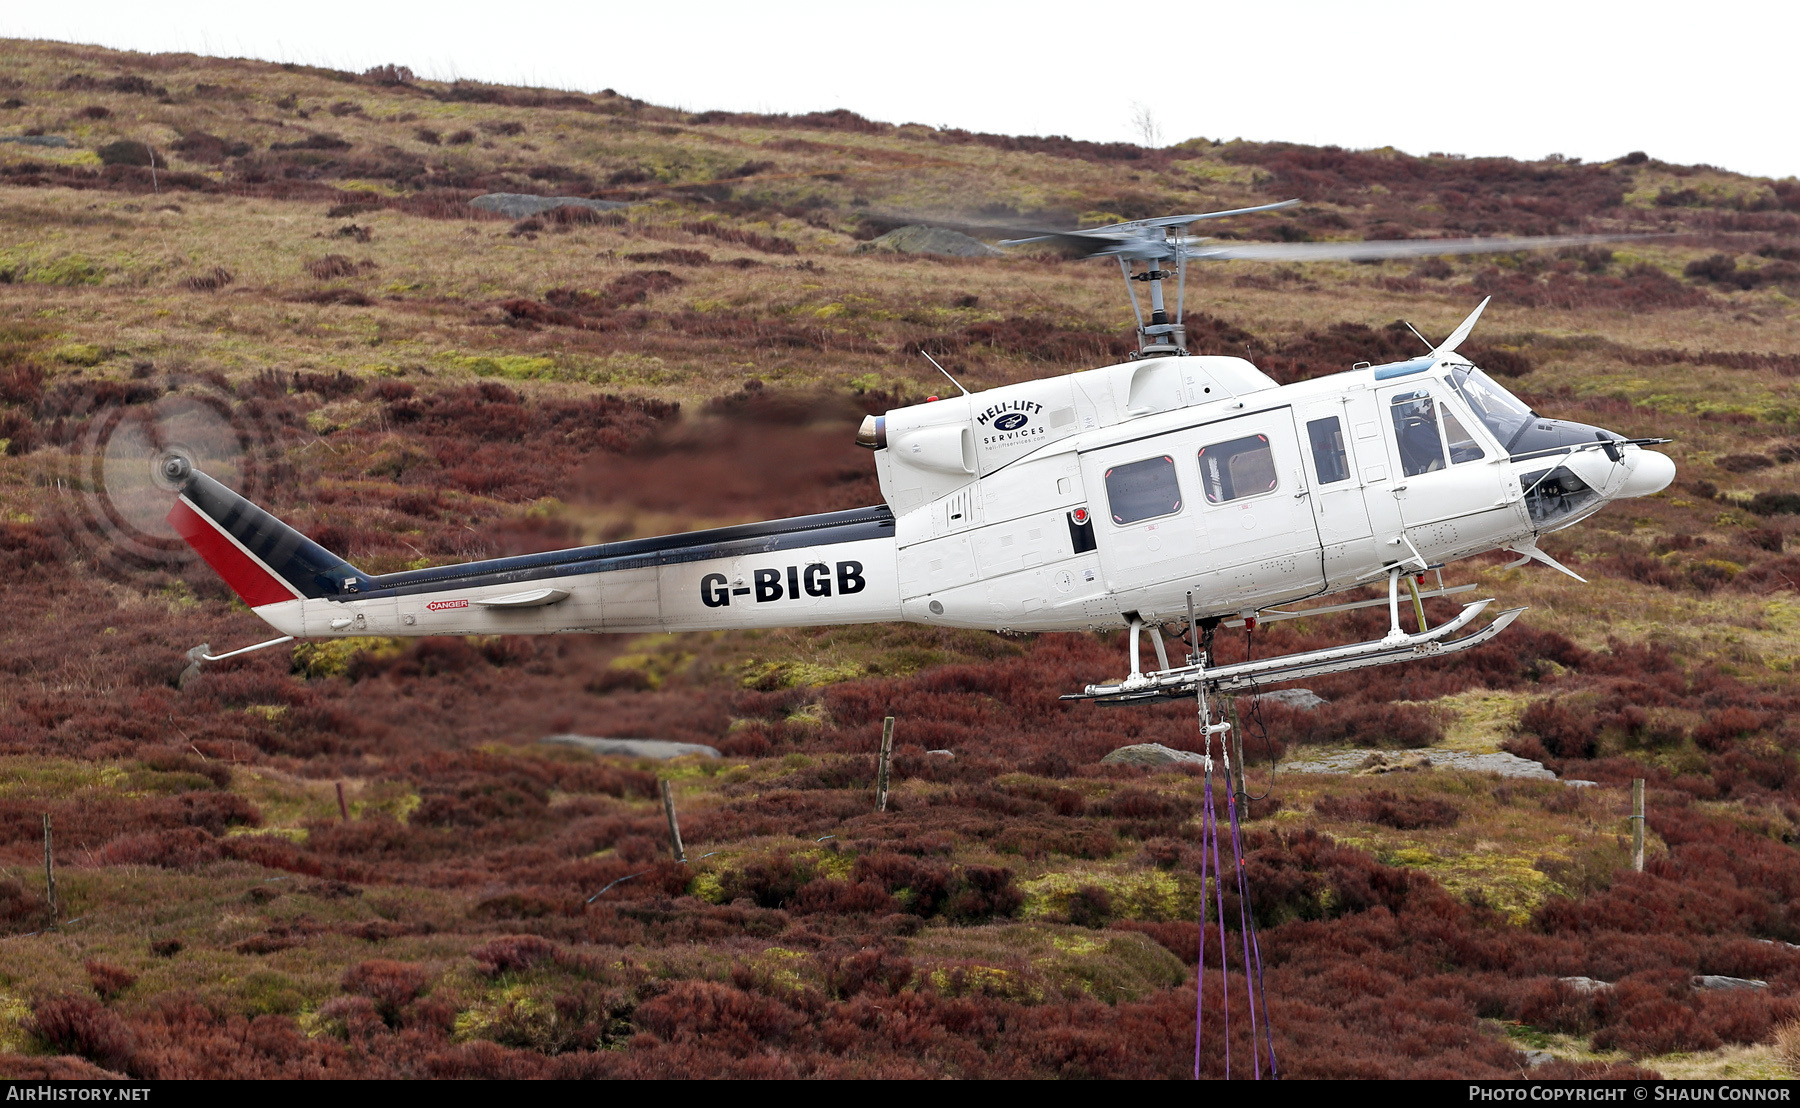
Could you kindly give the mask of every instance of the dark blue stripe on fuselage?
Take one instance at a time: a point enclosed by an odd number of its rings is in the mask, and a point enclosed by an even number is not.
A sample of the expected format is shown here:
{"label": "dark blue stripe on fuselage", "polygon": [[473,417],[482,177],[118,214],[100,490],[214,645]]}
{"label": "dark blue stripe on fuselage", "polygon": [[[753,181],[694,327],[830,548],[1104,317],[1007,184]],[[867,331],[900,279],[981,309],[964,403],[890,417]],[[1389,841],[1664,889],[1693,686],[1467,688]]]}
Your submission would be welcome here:
{"label": "dark blue stripe on fuselage", "polygon": [[604,544],[374,576],[364,573],[217,481],[195,471],[181,488],[190,501],[309,599],[352,600],[528,582],[559,577],[665,565],[894,536],[894,516],[885,505]]}
{"label": "dark blue stripe on fuselage", "polygon": [[547,579],[726,558],[791,549],[894,537],[894,518],[886,505],[722,528],[388,574],[365,580],[361,592],[332,598],[351,599],[411,595],[488,586],[523,584]]}

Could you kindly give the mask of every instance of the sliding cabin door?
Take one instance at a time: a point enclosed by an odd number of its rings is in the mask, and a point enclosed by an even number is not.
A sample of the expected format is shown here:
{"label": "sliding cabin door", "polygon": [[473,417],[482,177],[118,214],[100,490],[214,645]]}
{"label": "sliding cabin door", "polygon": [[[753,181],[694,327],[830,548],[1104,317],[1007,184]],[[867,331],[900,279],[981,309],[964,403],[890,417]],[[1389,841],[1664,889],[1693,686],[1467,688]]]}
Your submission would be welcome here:
{"label": "sliding cabin door", "polygon": [[1171,607],[1173,596],[1193,590],[1196,604],[1210,613],[1249,610],[1313,593],[1323,587],[1319,534],[1310,503],[1312,484],[1302,458],[1291,409],[1283,408],[1177,431],[1087,453],[1082,463],[1095,508],[1095,532],[1107,585],[1128,611],[1150,596],[1159,609]]}

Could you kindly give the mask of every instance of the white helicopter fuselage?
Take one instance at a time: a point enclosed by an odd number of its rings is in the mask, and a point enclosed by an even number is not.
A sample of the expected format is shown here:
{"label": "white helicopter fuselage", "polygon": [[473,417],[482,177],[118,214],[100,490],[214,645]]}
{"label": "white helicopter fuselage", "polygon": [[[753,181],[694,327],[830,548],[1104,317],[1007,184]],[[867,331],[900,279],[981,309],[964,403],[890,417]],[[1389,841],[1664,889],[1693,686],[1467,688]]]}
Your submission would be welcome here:
{"label": "white helicopter fuselage", "polygon": [[1577,522],[1616,497],[1644,495],[1665,487],[1675,472],[1667,457],[1610,436],[1518,456],[1513,429],[1538,418],[1461,358],[1448,354],[1280,386],[1239,357],[1154,357],[902,408],[866,422],[858,441],[873,448],[886,507],[379,576],[346,570],[323,596],[281,565],[277,545],[192,488],[182,496],[183,531],[267,622],[293,637],[675,631],[894,621],[1013,631],[1103,629],[1197,616],[1229,617],[1383,581],[1395,569],[1416,571],[1507,547],[1536,555],[1536,536]]}

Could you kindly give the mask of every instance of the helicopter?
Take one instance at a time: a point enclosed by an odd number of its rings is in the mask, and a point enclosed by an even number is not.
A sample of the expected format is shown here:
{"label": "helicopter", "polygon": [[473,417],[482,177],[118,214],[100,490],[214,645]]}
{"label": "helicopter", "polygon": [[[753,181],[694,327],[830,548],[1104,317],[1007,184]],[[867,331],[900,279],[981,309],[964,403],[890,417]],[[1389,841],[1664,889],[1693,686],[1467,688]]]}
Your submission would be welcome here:
{"label": "helicopter", "polygon": [[[208,663],[302,638],[684,631],[901,621],[1008,632],[1129,630],[1129,673],[1065,697],[1124,705],[1217,693],[1466,651],[1499,635],[1525,609],[1512,607],[1465,635],[1493,600],[1468,600],[1454,618],[1429,628],[1421,600],[1473,591],[1475,585],[1444,586],[1442,568],[1470,556],[1505,550],[1581,579],[1538,547],[1543,535],[1574,525],[1616,500],[1651,495],[1670,485],[1676,466],[1651,440],[1538,414],[1459,352],[1489,301],[1421,356],[1280,386],[1244,357],[1190,354],[1181,322],[1190,261],[1374,259],[1567,247],[1635,235],[1256,244],[1188,236],[1193,223],[1294,206],[1284,203],[1032,234],[1001,245],[1051,244],[1084,255],[1117,259],[1137,321],[1138,351],[1121,363],[969,393],[901,407],[864,419],[855,441],[872,452],[884,503],[872,507],[376,575],[363,572],[208,475],[177,447],[153,459],[155,482],[176,497],[167,522],[281,638],[222,654],[191,654]],[[1212,630],[1386,603],[1391,627],[1380,640],[1211,667]],[[1296,610],[1291,605],[1385,583],[1387,596]],[[1163,628],[1184,628],[1190,652],[1172,662]],[[1417,617],[1412,632],[1401,626],[1402,593]],[[1147,284],[1151,311],[1143,313],[1134,285]],[[1147,670],[1141,653],[1147,631],[1156,660]],[[1163,285],[1177,282],[1172,317]]]}

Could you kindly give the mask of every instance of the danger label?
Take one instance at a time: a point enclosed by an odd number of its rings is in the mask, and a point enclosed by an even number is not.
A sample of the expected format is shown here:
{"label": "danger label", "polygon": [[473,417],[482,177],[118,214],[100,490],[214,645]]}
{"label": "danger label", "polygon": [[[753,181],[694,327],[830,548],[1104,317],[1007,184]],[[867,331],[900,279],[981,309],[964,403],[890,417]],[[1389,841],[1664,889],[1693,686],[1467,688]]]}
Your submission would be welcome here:
{"label": "danger label", "polygon": [[425,607],[429,611],[438,611],[467,608],[469,604],[468,599],[457,599],[455,600],[441,600],[429,602]]}

